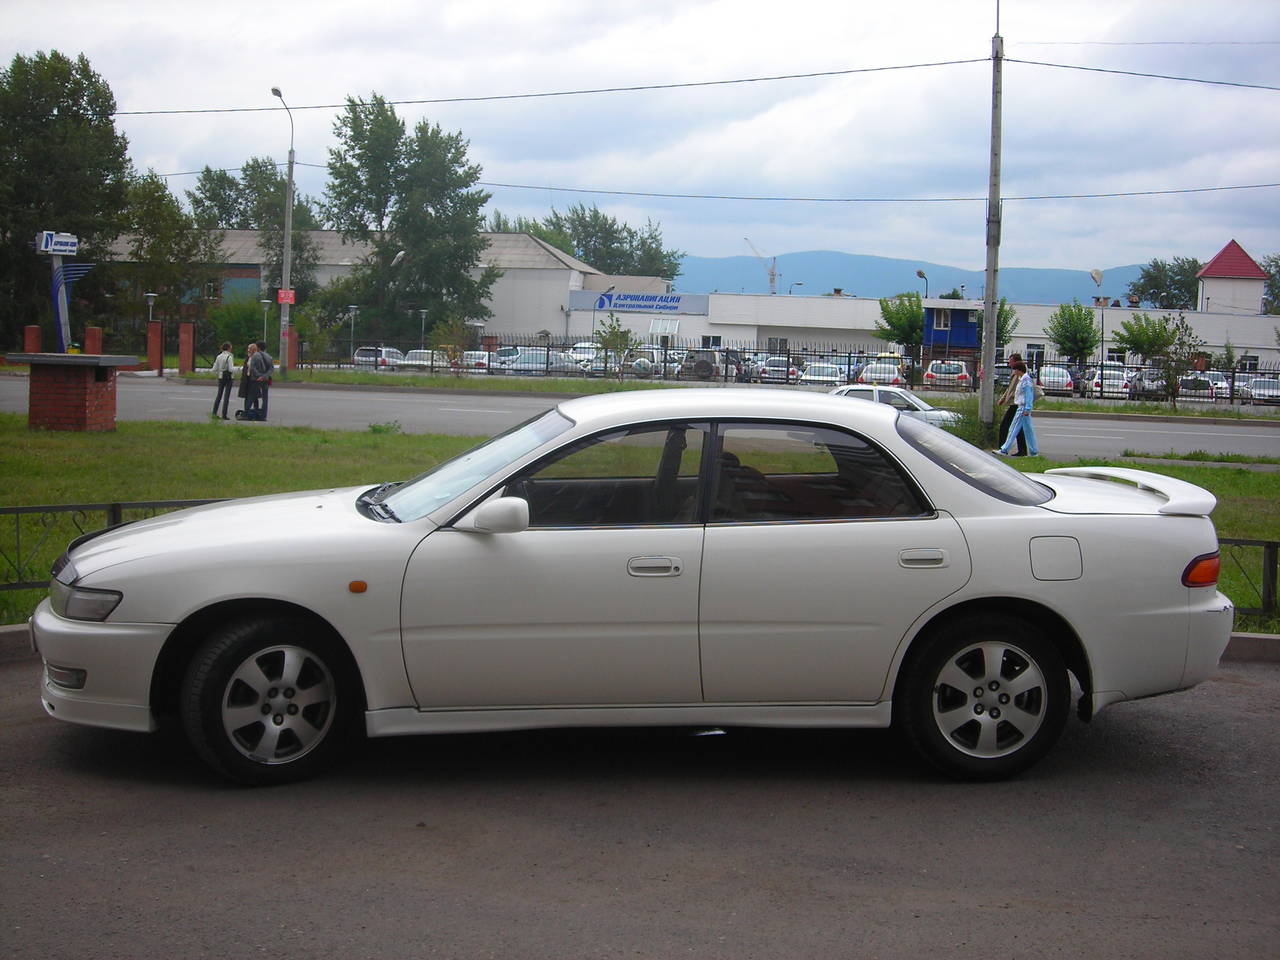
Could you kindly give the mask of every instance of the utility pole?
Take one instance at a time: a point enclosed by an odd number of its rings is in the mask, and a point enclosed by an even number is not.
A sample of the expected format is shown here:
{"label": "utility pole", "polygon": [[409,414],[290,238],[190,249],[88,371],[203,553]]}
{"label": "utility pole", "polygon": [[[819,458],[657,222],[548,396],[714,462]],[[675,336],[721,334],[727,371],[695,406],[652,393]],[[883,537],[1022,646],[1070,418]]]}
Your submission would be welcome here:
{"label": "utility pole", "polygon": [[994,424],[994,411],[995,359],[998,330],[997,306],[998,302],[998,265],[1001,228],[1000,172],[1001,166],[1001,109],[1003,41],[999,31],[999,6],[997,1],[996,32],[992,39],[992,102],[990,156],[989,195],[987,204],[985,290],[981,362],[983,373],[979,398],[979,414],[982,422],[989,425]]}

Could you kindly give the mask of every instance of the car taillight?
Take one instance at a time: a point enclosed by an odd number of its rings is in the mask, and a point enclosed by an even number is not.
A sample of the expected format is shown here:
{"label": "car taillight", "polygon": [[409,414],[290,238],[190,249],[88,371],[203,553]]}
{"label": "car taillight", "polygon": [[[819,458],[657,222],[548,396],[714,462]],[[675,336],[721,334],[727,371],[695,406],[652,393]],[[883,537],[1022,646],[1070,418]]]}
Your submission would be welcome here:
{"label": "car taillight", "polygon": [[931,380],[936,378],[936,374],[929,372],[925,372],[925,379]]}
{"label": "car taillight", "polygon": [[864,374],[859,374],[857,378],[857,383],[867,383],[867,381]]}
{"label": "car taillight", "polygon": [[969,378],[967,373],[962,373],[958,375],[957,379],[961,381],[967,381]]}
{"label": "car taillight", "polygon": [[387,359],[381,356],[378,360],[378,365],[383,366],[387,365]]}
{"label": "car taillight", "polygon": [[892,384],[896,385],[901,383],[901,379],[899,377],[895,376],[891,382]]}
{"label": "car taillight", "polygon": [[1220,556],[1217,552],[1196,558],[1187,566],[1182,575],[1182,582],[1185,587],[1200,587],[1216,585],[1219,579],[1220,565]]}

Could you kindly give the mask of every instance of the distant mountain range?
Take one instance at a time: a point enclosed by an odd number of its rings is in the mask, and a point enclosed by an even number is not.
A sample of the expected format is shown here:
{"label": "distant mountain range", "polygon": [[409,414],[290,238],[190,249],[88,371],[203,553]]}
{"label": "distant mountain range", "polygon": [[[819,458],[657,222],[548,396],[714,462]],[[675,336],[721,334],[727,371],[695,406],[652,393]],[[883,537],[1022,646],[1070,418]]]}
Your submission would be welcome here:
{"label": "distant mountain range", "polygon": [[[777,294],[822,295],[841,287],[845,295],[872,298],[888,297],[908,290],[924,293],[925,282],[916,276],[917,269],[927,274],[929,296],[936,297],[964,284],[966,298],[980,299],[984,285],[984,272],[919,261],[825,251],[808,251],[777,256]],[[768,293],[768,261],[749,256],[714,258],[686,256],[673,288],[679,293]],[[1087,304],[1100,292],[1087,270],[1001,267],[998,280],[999,293],[1012,302],[1054,304],[1070,302],[1074,297]],[[1111,299],[1124,299],[1129,283],[1137,279],[1144,264],[1105,268],[1102,291]]]}

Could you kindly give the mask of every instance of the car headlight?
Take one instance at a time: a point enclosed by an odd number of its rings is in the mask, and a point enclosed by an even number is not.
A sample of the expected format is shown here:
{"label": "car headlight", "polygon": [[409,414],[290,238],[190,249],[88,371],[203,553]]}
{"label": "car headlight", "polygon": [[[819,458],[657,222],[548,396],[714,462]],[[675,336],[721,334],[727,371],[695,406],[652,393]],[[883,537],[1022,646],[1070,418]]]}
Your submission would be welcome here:
{"label": "car headlight", "polygon": [[75,584],[78,575],[73,565],[69,560],[55,567],[56,572],[50,584],[50,600],[53,611],[59,616],[70,619],[94,621],[104,621],[121,601],[123,595],[118,591],[85,588]]}

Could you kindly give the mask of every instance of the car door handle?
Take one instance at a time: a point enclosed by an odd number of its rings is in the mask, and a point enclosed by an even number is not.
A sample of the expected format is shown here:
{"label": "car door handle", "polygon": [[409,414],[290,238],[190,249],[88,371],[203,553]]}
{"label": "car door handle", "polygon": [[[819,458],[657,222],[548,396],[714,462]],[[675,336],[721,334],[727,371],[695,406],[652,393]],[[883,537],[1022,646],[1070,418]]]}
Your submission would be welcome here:
{"label": "car door handle", "polygon": [[679,576],[684,566],[679,558],[658,556],[631,557],[627,564],[628,573],[632,576],[641,577],[664,577]]}
{"label": "car door handle", "polygon": [[948,558],[945,550],[938,548],[916,548],[899,551],[899,565],[907,568],[938,567],[944,567],[948,565]]}

